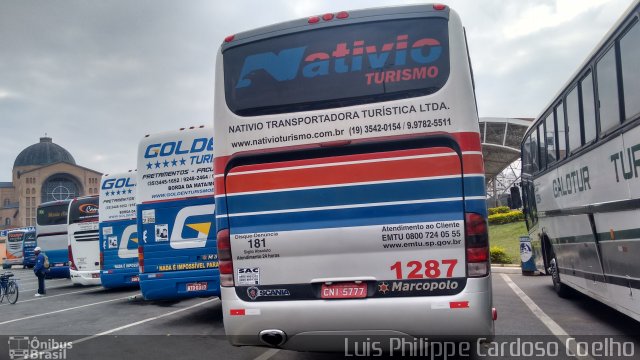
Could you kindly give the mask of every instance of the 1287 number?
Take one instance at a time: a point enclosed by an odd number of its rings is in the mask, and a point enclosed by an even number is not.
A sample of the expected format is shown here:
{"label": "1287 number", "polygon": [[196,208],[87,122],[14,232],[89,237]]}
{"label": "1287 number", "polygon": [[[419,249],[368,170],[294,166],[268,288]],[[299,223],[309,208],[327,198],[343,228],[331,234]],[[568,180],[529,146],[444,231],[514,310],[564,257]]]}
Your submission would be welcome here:
{"label": "1287 number", "polygon": [[458,259],[444,259],[440,262],[436,260],[428,260],[424,262],[416,261],[409,261],[404,264],[399,261],[393,264],[390,268],[390,270],[395,271],[396,279],[405,279],[404,275],[404,271],[408,271],[406,279],[438,278],[442,275],[441,265],[446,266],[446,277],[452,277],[454,269],[458,262]]}

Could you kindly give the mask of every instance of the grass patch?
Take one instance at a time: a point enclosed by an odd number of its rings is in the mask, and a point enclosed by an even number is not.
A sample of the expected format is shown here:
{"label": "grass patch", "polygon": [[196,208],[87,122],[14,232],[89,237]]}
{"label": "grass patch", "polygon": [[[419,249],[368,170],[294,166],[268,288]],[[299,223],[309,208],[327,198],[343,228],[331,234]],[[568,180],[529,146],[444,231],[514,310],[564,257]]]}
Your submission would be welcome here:
{"label": "grass patch", "polygon": [[525,223],[526,222],[517,222],[499,225],[489,225],[489,240],[491,246],[498,246],[504,248],[507,254],[511,259],[512,263],[516,264],[520,264],[520,253],[519,236],[528,234]]}

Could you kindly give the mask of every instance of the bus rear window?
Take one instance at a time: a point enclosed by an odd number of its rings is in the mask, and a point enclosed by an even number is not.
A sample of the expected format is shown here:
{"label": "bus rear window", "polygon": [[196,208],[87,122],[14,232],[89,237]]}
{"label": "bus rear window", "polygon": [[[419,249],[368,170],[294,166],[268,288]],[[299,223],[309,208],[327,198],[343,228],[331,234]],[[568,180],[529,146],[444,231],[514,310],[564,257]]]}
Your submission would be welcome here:
{"label": "bus rear window", "polygon": [[225,92],[227,105],[235,114],[243,116],[261,115],[331,108],[428,95],[438,91],[447,81],[449,74],[448,20],[439,18],[419,18],[345,25],[295,33],[228,48],[223,54],[224,60]]}
{"label": "bus rear window", "polygon": [[8,236],[8,241],[12,243],[19,242],[21,242],[23,238],[24,234],[25,233],[19,232],[15,233],[9,233]]}
{"label": "bus rear window", "polygon": [[62,204],[60,205],[56,205],[44,207],[38,209],[37,218],[37,224],[41,226],[54,225],[66,224],[67,220],[68,204]]}
{"label": "bus rear window", "polygon": [[97,196],[92,198],[81,199],[74,201],[70,207],[69,222],[71,224],[82,222],[97,221],[99,220],[98,204],[98,200]]}

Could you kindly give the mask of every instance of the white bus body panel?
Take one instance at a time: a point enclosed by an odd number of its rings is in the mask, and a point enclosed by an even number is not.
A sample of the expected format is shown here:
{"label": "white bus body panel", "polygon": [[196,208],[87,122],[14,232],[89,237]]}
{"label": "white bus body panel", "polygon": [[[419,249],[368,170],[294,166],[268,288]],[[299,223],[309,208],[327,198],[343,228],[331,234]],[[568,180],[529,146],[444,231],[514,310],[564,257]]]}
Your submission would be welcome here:
{"label": "white bus body panel", "polygon": [[627,150],[640,143],[640,126],[612,139],[590,151],[537,178],[535,184],[538,213],[548,212],[560,209],[577,209],[596,205],[593,215],[597,240],[593,234],[588,214],[541,216],[537,225],[530,230],[532,238],[541,239],[545,236],[551,240],[560,270],[560,278],[563,283],[616,309],[640,321],[640,297],[634,295],[638,290],[626,283],[640,281],[640,268],[637,264],[637,255],[640,251],[640,210],[634,209],[616,211],[598,212],[597,206],[640,198],[640,169],[634,166],[634,155]]}
{"label": "white bus body panel", "polygon": [[[101,285],[100,274],[100,264],[98,230],[98,222],[88,222],[69,225],[69,244],[72,250],[74,263],[78,270],[70,269],[70,275],[73,284],[84,285]],[[95,235],[89,240],[86,239],[78,241],[79,236],[75,233],[85,231],[95,232]]]}

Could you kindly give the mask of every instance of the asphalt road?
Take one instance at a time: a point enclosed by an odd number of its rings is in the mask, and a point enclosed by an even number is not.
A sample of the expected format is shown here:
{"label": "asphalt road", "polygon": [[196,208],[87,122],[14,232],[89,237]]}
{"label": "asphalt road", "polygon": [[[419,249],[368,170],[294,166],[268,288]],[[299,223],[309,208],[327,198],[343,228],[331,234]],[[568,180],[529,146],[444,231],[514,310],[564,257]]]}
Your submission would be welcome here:
{"label": "asphalt road", "polygon": [[[150,302],[142,300],[138,290],[106,290],[100,287],[75,287],[67,280],[47,280],[47,297],[34,297],[38,283],[30,270],[13,269],[20,283],[20,297],[16,305],[0,303],[0,359],[10,359],[9,344],[15,348],[15,339],[38,339],[39,346],[72,342],[63,355],[67,359],[215,359],[328,359],[345,356],[345,354],[304,353],[256,347],[234,348],[225,340],[220,301],[216,298],[183,300],[176,302]],[[523,341],[561,344],[560,353],[565,356],[565,344],[581,359],[598,359],[592,348],[574,347],[577,341],[600,342],[612,341],[633,346],[633,358],[640,357],[640,327],[638,323],[598,302],[577,294],[570,299],[560,299],[553,291],[550,278],[545,276],[524,277],[519,274],[493,273],[494,305],[498,310],[495,343],[484,344],[480,350],[474,350],[474,358],[527,358],[506,353],[490,354],[496,344],[517,342],[520,337]],[[38,351],[38,357],[45,358],[60,350],[48,351]],[[574,342],[567,343],[567,338],[577,338]]]}

